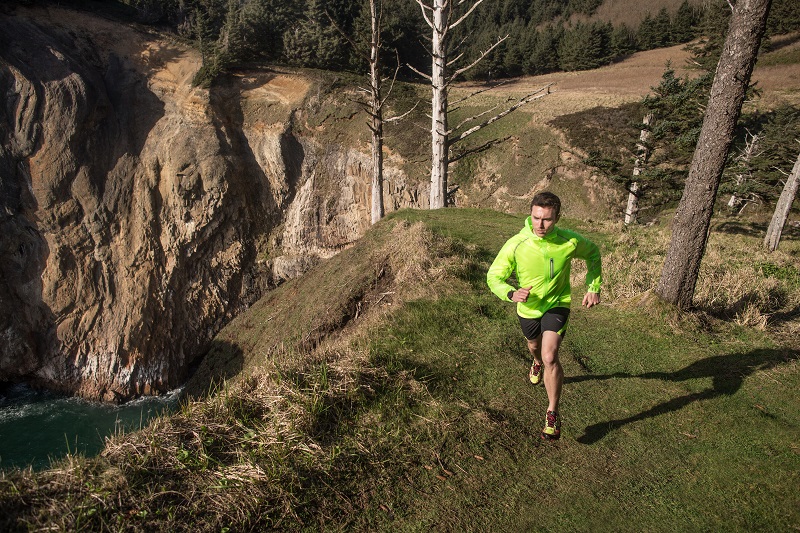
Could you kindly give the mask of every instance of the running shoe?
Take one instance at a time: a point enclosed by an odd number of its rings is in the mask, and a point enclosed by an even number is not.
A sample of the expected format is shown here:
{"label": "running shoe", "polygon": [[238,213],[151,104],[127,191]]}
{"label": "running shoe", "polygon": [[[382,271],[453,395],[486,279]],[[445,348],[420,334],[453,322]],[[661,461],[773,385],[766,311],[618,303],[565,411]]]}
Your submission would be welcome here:
{"label": "running shoe", "polygon": [[529,374],[529,379],[532,384],[536,385],[541,382],[543,366],[541,363],[534,361],[530,369]]}
{"label": "running shoe", "polygon": [[556,440],[560,438],[560,431],[561,423],[559,413],[552,411],[547,411],[545,425],[540,438],[547,440]]}

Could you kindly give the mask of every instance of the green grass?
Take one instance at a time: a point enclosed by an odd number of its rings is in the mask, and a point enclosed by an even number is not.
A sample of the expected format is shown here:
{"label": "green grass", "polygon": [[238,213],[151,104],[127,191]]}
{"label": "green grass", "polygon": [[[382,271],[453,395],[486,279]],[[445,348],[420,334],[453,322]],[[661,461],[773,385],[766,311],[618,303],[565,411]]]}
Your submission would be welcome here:
{"label": "green grass", "polygon": [[[797,347],[766,330],[747,327],[700,312],[682,315],[644,294],[623,299],[624,290],[609,291],[605,303],[590,310],[574,307],[561,355],[566,375],[562,406],[563,436],[557,443],[539,440],[546,401],[545,390],[526,381],[529,360],[512,307],[492,296],[483,280],[488,263],[506,238],[517,232],[524,218],[478,209],[397,212],[373,228],[359,243],[260,301],[223,331],[206,369],[206,385],[214,375],[231,378],[216,393],[141,431],[112,440],[100,459],[71,458],[46,472],[7,472],[0,477],[0,528],[9,529],[221,531],[279,530],[436,531],[788,531],[800,525],[799,375]],[[638,250],[637,269],[659,248],[661,229],[644,227],[622,236],[602,227],[568,220],[564,223],[593,235],[609,258],[607,278],[621,285],[633,277],[614,272],[622,263],[611,252]],[[746,272],[798,292],[784,257],[777,255]],[[738,235],[709,257],[723,264],[760,238]],[[786,327],[797,322],[795,298],[785,301]]]}

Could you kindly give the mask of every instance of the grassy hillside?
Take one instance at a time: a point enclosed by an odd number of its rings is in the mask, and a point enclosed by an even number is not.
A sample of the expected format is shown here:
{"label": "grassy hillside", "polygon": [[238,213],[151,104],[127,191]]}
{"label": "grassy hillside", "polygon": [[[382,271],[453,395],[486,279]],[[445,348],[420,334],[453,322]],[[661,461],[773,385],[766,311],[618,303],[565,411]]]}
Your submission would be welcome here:
{"label": "grassy hillside", "polygon": [[[263,530],[496,531],[545,530],[588,531],[708,531],[790,530],[800,524],[798,428],[800,424],[798,333],[800,329],[800,235],[789,235],[776,255],[759,252],[760,236],[722,220],[715,225],[698,290],[697,312],[682,315],[660,304],[647,292],[655,283],[669,233],[662,225],[624,230],[611,224],[563,222],[592,236],[604,249],[604,304],[590,310],[575,308],[562,353],[567,378],[563,398],[564,436],[557,444],[539,441],[546,392],[527,383],[528,360],[511,306],[496,299],[485,287],[485,270],[502,242],[518,230],[523,218],[487,210],[452,209],[435,211],[400,211],[377,225],[359,243],[260,301],[226,328],[191,386],[201,397],[216,377],[230,378],[213,392],[141,431],[112,439],[99,459],[71,457],[44,473],[6,472],[0,478],[0,530],[55,529],[68,530],[259,531]],[[575,293],[580,296],[582,268],[575,268]]]}

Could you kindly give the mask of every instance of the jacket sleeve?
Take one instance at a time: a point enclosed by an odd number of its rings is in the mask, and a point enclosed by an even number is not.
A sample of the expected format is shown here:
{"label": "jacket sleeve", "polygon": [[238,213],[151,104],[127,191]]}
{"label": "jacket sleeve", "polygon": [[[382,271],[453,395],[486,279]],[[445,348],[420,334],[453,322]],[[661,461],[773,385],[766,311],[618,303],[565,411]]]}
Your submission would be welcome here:
{"label": "jacket sleeve", "polygon": [[586,261],[587,269],[586,283],[588,292],[599,293],[602,285],[602,261],[600,251],[597,245],[584,237],[580,236],[578,240],[578,244],[575,256]]}
{"label": "jacket sleeve", "polygon": [[491,291],[502,300],[508,302],[512,301],[508,298],[508,292],[516,290],[515,286],[510,285],[507,281],[516,268],[515,251],[518,244],[516,239],[512,238],[504,244],[487,272],[487,283]]}

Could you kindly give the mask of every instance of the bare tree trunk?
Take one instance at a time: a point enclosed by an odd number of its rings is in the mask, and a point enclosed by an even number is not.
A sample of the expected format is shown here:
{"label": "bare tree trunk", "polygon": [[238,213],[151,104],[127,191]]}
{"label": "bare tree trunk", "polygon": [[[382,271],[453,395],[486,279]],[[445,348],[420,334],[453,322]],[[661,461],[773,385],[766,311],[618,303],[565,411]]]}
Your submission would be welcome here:
{"label": "bare tree trunk", "polygon": [[432,71],[431,75],[432,95],[432,112],[431,135],[432,158],[431,177],[430,208],[435,209],[445,207],[447,198],[448,168],[448,156],[447,85],[446,74],[448,15],[446,11],[449,7],[449,0],[433,0],[432,23]]}
{"label": "bare tree trunk", "polygon": [[372,121],[372,159],[373,165],[371,195],[371,223],[374,224],[384,217],[383,190],[383,118],[382,109],[383,105],[381,92],[382,88],[380,57],[381,40],[380,35],[380,23],[376,8],[375,0],[370,0],[370,8],[372,32],[370,54],[370,65]]}
{"label": "bare tree trunk", "polygon": [[650,153],[649,140],[651,133],[649,126],[650,126],[654,117],[652,113],[648,113],[643,119],[643,126],[641,130],[639,142],[637,145],[637,156],[634,163],[633,175],[634,179],[630,184],[628,200],[624,223],[627,225],[636,222],[638,213],[638,197],[639,185],[636,179],[641,173],[644,166],[649,158]]}
{"label": "bare tree trunk", "polygon": [[764,240],[764,246],[771,252],[777,250],[781,237],[782,231],[795,198],[800,187],[800,155],[799,154],[778,201]]}
{"label": "bare tree trunk", "polygon": [[673,234],[656,292],[661,298],[682,308],[691,306],[701,262],[706,248],[709,227],[718,188],[733,135],[764,31],[771,0],[739,0],[734,6],[727,36],[717,68],[703,124],[688,175],[684,191],[673,221]]}

